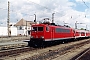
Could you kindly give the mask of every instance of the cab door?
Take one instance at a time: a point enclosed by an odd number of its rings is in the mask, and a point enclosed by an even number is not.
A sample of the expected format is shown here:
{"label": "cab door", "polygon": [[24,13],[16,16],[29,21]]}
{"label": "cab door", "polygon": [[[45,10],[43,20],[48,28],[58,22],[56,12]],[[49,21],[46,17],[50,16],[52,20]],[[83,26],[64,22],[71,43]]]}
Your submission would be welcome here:
{"label": "cab door", "polygon": [[50,41],[52,36],[51,37],[52,32],[51,31],[51,27],[47,25],[45,28],[45,39],[46,41]]}
{"label": "cab door", "polygon": [[51,39],[54,40],[54,28],[51,28]]}

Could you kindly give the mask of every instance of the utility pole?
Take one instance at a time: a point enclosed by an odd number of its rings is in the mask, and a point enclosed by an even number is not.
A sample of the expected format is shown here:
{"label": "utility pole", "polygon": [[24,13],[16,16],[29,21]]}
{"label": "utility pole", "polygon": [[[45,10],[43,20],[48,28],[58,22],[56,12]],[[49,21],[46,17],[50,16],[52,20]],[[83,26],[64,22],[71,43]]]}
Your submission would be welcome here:
{"label": "utility pole", "polygon": [[36,25],[36,14],[34,14],[35,16],[35,20],[34,21]]}
{"label": "utility pole", "polygon": [[54,14],[56,13],[52,13],[52,23],[54,23]]}
{"label": "utility pole", "polygon": [[8,16],[7,21],[8,33],[8,37],[10,37],[10,17],[9,14],[10,16],[10,12],[9,5],[10,7],[10,2],[8,0]]}
{"label": "utility pole", "polygon": [[77,20],[75,24],[75,29],[77,29]]}
{"label": "utility pole", "polygon": [[26,38],[27,36],[27,25],[28,27],[27,23],[28,21],[26,19]]}
{"label": "utility pole", "polygon": [[75,24],[75,29],[77,29],[77,24],[86,24],[84,23],[77,23],[77,20]]}
{"label": "utility pole", "polygon": [[86,31],[87,29],[87,24],[86,26]]}

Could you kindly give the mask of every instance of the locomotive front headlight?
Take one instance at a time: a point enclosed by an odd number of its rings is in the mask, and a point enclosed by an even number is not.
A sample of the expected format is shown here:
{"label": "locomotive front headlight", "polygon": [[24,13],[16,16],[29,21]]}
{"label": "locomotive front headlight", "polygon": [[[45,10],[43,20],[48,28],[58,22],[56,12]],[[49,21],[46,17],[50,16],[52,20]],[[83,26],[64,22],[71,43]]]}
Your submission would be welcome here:
{"label": "locomotive front headlight", "polygon": [[44,36],[41,36],[41,38],[44,38]]}
{"label": "locomotive front headlight", "polygon": [[30,38],[34,38],[32,35]]}

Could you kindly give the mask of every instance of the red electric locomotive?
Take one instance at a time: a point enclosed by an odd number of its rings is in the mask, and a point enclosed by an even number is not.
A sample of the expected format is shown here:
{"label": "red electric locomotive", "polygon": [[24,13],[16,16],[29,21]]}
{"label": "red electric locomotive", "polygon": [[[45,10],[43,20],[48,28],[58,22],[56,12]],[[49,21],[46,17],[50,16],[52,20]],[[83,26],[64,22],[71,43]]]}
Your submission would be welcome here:
{"label": "red electric locomotive", "polygon": [[32,25],[31,35],[29,45],[37,45],[35,46],[40,45],[44,46],[44,44],[46,44],[48,42],[63,41],[66,39],[73,39],[83,37],[89,37],[90,36],[90,32],[88,31],[80,30],[76,30],[72,28],[64,26],[56,25],[55,24],[55,23],[46,22],[44,21],[43,23]]}

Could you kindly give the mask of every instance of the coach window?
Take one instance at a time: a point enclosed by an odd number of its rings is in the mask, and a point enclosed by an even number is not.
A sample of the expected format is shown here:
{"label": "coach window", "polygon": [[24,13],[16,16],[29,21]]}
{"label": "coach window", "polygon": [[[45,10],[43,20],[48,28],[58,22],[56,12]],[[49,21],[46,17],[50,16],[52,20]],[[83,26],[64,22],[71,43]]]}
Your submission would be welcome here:
{"label": "coach window", "polygon": [[72,31],[75,33],[75,30]]}
{"label": "coach window", "polygon": [[58,28],[56,28],[55,31],[57,33],[62,32],[62,29]]}
{"label": "coach window", "polygon": [[46,30],[47,31],[49,31],[49,27],[47,25]]}
{"label": "coach window", "polygon": [[65,31],[68,33],[70,33],[70,30]]}
{"label": "coach window", "polygon": [[58,32],[63,33],[70,33],[70,30],[68,29],[57,28],[56,27],[55,32],[57,32],[60,33]]}
{"label": "coach window", "polygon": [[81,34],[86,34],[83,32],[81,32]]}

